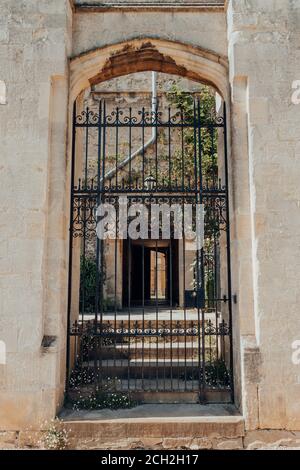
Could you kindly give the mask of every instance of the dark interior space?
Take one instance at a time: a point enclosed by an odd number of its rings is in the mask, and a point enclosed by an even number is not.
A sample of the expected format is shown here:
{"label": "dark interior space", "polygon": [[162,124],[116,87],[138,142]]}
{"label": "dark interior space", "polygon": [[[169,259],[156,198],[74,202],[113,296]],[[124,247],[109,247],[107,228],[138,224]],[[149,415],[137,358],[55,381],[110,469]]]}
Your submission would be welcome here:
{"label": "dark interior space", "polygon": [[178,305],[179,299],[178,284],[179,286],[178,273],[178,244],[176,240],[164,241],[164,246],[156,246],[155,240],[151,241],[146,240],[143,244],[142,241],[129,242],[131,241],[124,242],[123,253],[123,306],[127,307],[129,306],[156,305],[156,304],[168,306],[172,303],[172,307]]}

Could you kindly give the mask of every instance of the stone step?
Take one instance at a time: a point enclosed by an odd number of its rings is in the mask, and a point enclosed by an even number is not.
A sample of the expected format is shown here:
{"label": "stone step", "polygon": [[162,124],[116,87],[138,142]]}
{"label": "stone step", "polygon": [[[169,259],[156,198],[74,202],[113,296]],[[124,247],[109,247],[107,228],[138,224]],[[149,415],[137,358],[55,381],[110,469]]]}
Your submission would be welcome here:
{"label": "stone step", "polygon": [[[199,347],[198,340],[190,341],[172,342],[156,341],[156,339],[150,342],[148,341],[132,342],[129,347],[129,343],[118,343],[115,345],[107,346],[89,351],[89,360],[128,359],[132,360],[144,358],[145,363],[151,359],[171,359],[175,361],[179,358],[189,360],[198,358],[199,353]],[[206,357],[209,358],[216,355],[216,348],[212,346],[213,347],[206,347]],[[200,347],[200,351],[202,351],[201,345]]]}
{"label": "stone step", "polygon": [[[194,383],[193,387],[188,387],[180,389],[176,389],[177,384],[174,383],[173,391],[166,391],[162,388],[157,390],[152,389],[148,382],[144,381],[148,390],[144,391],[140,391],[132,390],[129,395],[139,403],[174,404],[200,403],[199,387],[196,391],[197,383]],[[221,403],[228,404],[232,403],[230,390],[222,389],[208,389],[205,393],[205,403]]]}
{"label": "stone step", "polygon": [[[197,322],[200,314],[200,321],[202,317],[200,310],[198,315],[197,309],[186,309],[185,312],[183,308],[165,309],[158,308],[157,312],[155,308],[145,308],[144,312],[141,308],[129,310],[125,309],[117,312],[105,313],[102,314],[102,321],[106,322],[122,321],[126,322],[130,318],[131,321],[139,321],[144,319],[144,321],[154,321],[158,320],[162,322],[165,321],[169,321],[171,317],[173,321],[182,321],[184,320]],[[205,319],[210,320],[208,319],[215,320],[215,312],[205,311]],[[84,314],[84,320],[94,322],[95,314]],[[100,318],[101,314],[97,313],[98,321]],[[81,322],[81,317],[78,318]]]}
{"label": "stone step", "polygon": [[[168,359],[151,359],[146,360],[141,358],[129,360],[127,359],[112,359],[97,361],[97,367],[103,378],[110,378],[125,379],[129,377],[138,379],[142,377],[150,379],[157,377],[162,378],[175,377],[180,379],[186,377],[191,378],[199,376],[199,366],[202,367],[197,360],[185,360],[184,358],[180,358],[175,361]],[[94,370],[95,364],[93,360],[88,363],[83,361],[82,368],[86,373],[88,376],[88,370]]]}
{"label": "stone step", "polygon": [[[199,402],[199,391],[201,387],[196,377],[192,380],[184,380],[184,376],[181,378],[177,377],[133,378],[128,379],[127,377],[115,380],[110,378],[110,386],[111,390],[125,393],[130,392],[132,396],[145,396],[148,400],[137,400],[148,402],[150,396],[152,402],[181,402],[185,403],[189,402]],[[214,387],[206,384],[206,393],[218,397],[218,401],[230,403],[231,401],[230,390],[224,386]],[[95,384],[89,384],[80,386],[80,395],[89,397],[95,388]],[[96,385],[100,388],[107,386],[108,382],[103,377],[103,381],[99,380]],[[74,388],[69,390],[69,395],[74,398],[78,393],[78,389]],[[183,395],[187,393],[193,394],[193,399],[190,401]],[[181,395],[179,400],[176,399],[177,394]],[[219,400],[221,394],[224,398]],[[197,396],[195,401],[195,394]],[[163,401],[165,400],[172,400],[170,401]]]}
{"label": "stone step", "polygon": [[[132,335],[129,340],[126,329],[121,335],[120,331],[115,335],[108,336],[103,338],[101,344],[99,336],[99,344],[105,347],[116,345],[116,344],[123,345],[124,348],[128,347],[128,344],[130,341],[132,349],[136,345],[134,344],[144,342],[145,346],[148,343],[157,344],[157,342],[163,344],[172,342],[176,344],[179,343],[184,343],[186,342],[191,343],[198,344],[199,337],[201,341],[202,328],[196,334],[189,334],[185,335],[184,333],[176,334],[171,335],[168,331],[166,335],[159,332],[156,335],[156,331],[154,328],[152,334],[147,333],[147,329],[144,335],[142,333],[134,335]],[[206,342],[209,343],[209,336],[206,336]],[[211,336],[212,342],[215,342],[215,337]]]}
{"label": "stone step", "polygon": [[242,447],[242,440],[245,434],[244,421],[233,405],[167,404],[148,404],[125,410],[117,410],[81,411],[63,410],[60,416],[62,428],[66,429],[71,448],[78,449],[122,449],[135,448],[145,449],[158,448],[176,449],[191,448],[196,450],[200,448],[221,448],[225,444],[237,448]]}
{"label": "stone step", "polygon": [[118,344],[116,345],[116,349],[119,353],[121,351],[131,359],[136,359],[144,357],[145,361],[149,359],[158,358],[163,359],[163,358],[176,360],[176,358],[184,358],[189,359],[198,357],[199,345],[197,339],[195,341],[177,342],[169,342],[167,343],[154,341],[149,343],[150,342],[137,342],[131,345],[130,350],[126,349],[126,345]]}

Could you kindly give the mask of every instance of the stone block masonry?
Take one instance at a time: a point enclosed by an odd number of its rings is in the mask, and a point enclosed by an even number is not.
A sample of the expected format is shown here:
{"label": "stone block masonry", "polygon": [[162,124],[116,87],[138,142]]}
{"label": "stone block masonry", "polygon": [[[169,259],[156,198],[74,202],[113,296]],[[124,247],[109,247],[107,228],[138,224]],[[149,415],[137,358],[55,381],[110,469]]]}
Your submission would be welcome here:
{"label": "stone block masonry", "polygon": [[[66,129],[67,124],[68,68],[72,31],[72,11],[69,1],[0,1],[1,29],[5,34],[0,34],[0,79],[5,85],[5,94],[2,86],[1,102],[7,104],[0,106],[1,184],[1,220],[0,245],[6,249],[1,254],[0,281],[0,312],[1,320],[0,339],[6,343],[7,363],[0,366],[1,387],[0,392],[0,429],[18,429],[39,423],[44,419],[52,417],[61,404],[63,396],[63,369],[65,342],[65,307],[59,301],[49,315],[54,297],[65,296],[65,285],[63,281],[54,286],[54,280],[59,281],[59,270],[66,272],[66,234],[56,228],[55,235],[49,234],[49,216],[55,214],[55,225],[60,219],[65,207]],[[58,337],[57,349],[54,353],[43,354],[42,339],[48,334]],[[62,191],[52,187],[53,180],[63,182]],[[54,94],[60,94],[60,109],[55,109]],[[52,253],[56,260],[56,267],[50,265]],[[56,132],[58,124],[63,129],[60,134]],[[55,135],[55,142],[50,139]],[[50,250],[55,246],[55,252]]]}
{"label": "stone block masonry", "polygon": [[[235,403],[245,422],[245,431],[213,438],[209,430],[191,435],[181,434],[178,425],[174,434],[169,423],[166,432],[160,427],[146,436],[125,433],[121,424],[118,442],[106,440],[93,426],[78,433],[73,426],[72,447],[94,446],[220,448],[250,448],[270,446],[298,446],[300,426],[300,368],[292,359],[293,345],[300,337],[299,294],[300,270],[300,194],[299,190],[300,166],[298,155],[300,130],[300,105],[292,104],[293,82],[300,79],[299,40],[300,6],[299,1],[259,0],[229,0],[224,7],[172,9],[158,13],[152,9],[108,9],[84,11],[69,0],[0,0],[0,340],[6,344],[6,364],[0,364],[0,439],[2,447],[29,446],[28,429],[38,437],[42,421],[52,419],[61,408],[64,396],[67,316],[69,199],[71,140],[70,125],[74,98],[90,87],[92,78],[101,81],[101,70],[113,74],[128,51],[136,58],[144,58],[139,65],[145,68],[150,59],[161,72],[164,67],[215,85],[226,99],[230,123],[229,136],[232,245],[232,288],[236,298],[233,314],[235,373]],[[125,61],[128,71],[133,71],[133,64]],[[49,337],[54,338],[49,348],[45,346]]]}

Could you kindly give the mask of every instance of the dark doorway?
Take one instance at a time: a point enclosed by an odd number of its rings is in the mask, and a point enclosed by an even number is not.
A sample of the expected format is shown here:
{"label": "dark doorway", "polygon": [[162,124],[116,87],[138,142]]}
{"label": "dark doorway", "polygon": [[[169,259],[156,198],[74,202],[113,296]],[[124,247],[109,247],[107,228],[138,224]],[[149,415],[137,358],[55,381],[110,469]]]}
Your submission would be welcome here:
{"label": "dark doorway", "polygon": [[127,306],[157,305],[175,306],[179,303],[178,286],[178,243],[174,240],[156,242],[155,240],[145,240],[144,242],[139,241],[124,243],[123,258],[123,306]]}

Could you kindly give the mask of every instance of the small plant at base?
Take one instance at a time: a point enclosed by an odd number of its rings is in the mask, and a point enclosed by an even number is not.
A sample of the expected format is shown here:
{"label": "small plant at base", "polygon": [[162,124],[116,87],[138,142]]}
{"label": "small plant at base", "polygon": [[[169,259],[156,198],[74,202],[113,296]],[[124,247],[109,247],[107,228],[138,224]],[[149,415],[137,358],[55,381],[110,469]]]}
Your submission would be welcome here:
{"label": "small plant at base", "polygon": [[104,408],[113,409],[126,409],[136,407],[137,403],[131,399],[130,395],[117,392],[111,392],[99,391],[96,395],[96,401],[99,406]]}
{"label": "small plant at base", "polygon": [[[230,386],[230,373],[226,366],[225,361],[218,359],[213,362],[209,364],[206,364],[205,369],[205,383],[213,388],[221,388]],[[198,380],[203,381],[203,369],[195,369],[194,371],[186,376],[183,374],[179,377],[183,380]]]}
{"label": "small plant at base", "polygon": [[123,393],[119,391],[116,391],[116,386],[117,379],[113,379],[109,378],[106,383],[102,384],[101,389],[95,390],[90,392],[89,395],[81,394],[79,389],[79,395],[75,398],[68,397],[66,404],[66,406],[71,406],[74,410],[78,410],[83,409],[88,410],[113,409],[111,410],[122,409],[127,409],[132,408],[138,405],[136,401],[132,399],[129,393]]}
{"label": "small plant at base", "polygon": [[92,410],[109,409],[113,410],[120,409],[129,409],[137,406],[137,402],[131,399],[129,395],[118,392],[115,393],[100,391],[94,395],[86,397],[79,397],[77,400],[71,401],[72,407],[75,410],[79,410],[83,409],[88,410]]}
{"label": "small plant at base", "polygon": [[56,417],[50,424],[43,437],[43,441],[42,443],[45,448],[49,450],[66,450],[68,443],[68,434],[66,430],[61,425],[61,421]]}

